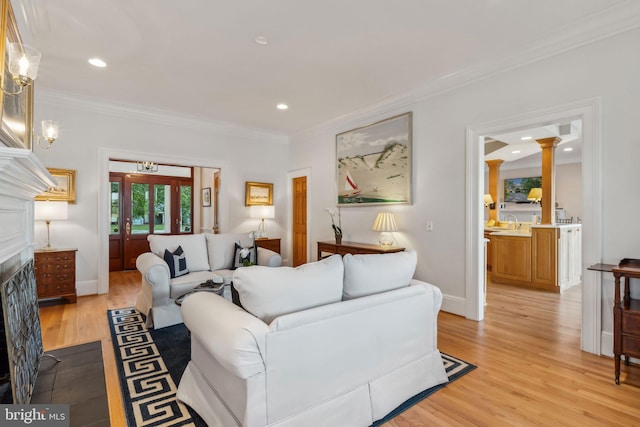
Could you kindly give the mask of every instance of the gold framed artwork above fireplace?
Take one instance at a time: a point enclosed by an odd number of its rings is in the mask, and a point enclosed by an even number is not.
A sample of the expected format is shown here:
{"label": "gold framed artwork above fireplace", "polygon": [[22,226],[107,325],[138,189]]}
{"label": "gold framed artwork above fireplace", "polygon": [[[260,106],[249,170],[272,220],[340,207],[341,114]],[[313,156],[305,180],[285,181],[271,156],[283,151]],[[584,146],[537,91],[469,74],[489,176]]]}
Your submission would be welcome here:
{"label": "gold framed artwork above fireplace", "polygon": [[72,170],[51,168],[46,168],[53,177],[56,184],[48,190],[36,196],[34,200],[41,201],[66,201],[72,204],[76,204],[76,170]]}
{"label": "gold framed artwork above fireplace", "polygon": [[21,148],[32,149],[33,115],[33,99],[34,93],[33,84],[28,85],[19,93],[15,95],[8,95],[4,92],[12,93],[18,91],[18,86],[12,78],[7,66],[7,43],[22,43],[11,4],[9,0],[0,0],[1,4],[0,11],[1,15],[0,28],[0,67],[2,71],[0,75],[3,91],[0,91],[0,103],[2,107],[0,111],[0,140],[5,146]]}

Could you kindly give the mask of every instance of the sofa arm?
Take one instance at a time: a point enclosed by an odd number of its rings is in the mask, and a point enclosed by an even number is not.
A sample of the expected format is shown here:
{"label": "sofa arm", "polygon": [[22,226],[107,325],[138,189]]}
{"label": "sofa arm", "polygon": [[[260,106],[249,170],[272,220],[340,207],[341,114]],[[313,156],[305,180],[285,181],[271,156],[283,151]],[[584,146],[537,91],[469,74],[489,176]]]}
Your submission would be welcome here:
{"label": "sofa arm", "polygon": [[269,331],[268,325],[220,296],[206,292],[200,292],[186,298],[182,303],[181,310],[184,323],[191,332],[192,339],[196,339],[215,359],[229,371],[238,377],[245,379],[265,371],[264,355],[266,335]]}
{"label": "sofa arm", "polygon": [[270,250],[262,247],[257,247],[257,265],[272,267],[277,267],[281,266],[282,260],[281,255],[276,252]]}
{"label": "sofa arm", "polygon": [[170,273],[169,268],[166,262],[155,254],[151,252],[140,254],[136,260],[136,268],[141,272],[144,287],[145,283],[151,286],[152,292],[152,306],[155,307],[168,304],[170,299]]}

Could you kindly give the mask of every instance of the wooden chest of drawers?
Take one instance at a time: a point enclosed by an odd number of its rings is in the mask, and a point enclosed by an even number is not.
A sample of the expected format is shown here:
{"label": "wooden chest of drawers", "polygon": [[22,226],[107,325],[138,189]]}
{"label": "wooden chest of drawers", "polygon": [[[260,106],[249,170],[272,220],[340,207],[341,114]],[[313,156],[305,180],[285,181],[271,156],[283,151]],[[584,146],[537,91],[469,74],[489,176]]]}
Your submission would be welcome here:
{"label": "wooden chest of drawers", "polygon": [[256,239],[255,242],[256,246],[265,248],[273,251],[279,254],[281,253],[281,239],[279,238],[266,238],[262,239]]}
{"label": "wooden chest of drawers", "polygon": [[55,298],[65,299],[74,303],[76,302],[76,253],[77,249],[61,249],[57,250],[35,250],[35,273],[38,296],[39,300]]}

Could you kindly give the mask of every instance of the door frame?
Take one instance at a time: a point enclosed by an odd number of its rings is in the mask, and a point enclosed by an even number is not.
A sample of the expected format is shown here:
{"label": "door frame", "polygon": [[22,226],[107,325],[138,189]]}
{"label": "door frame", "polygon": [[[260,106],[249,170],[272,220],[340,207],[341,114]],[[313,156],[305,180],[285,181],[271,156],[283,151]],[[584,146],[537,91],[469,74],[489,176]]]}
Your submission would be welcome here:
{"label": "door frame", "polygon": [[[311,192],[309,190],[311,187],[311,168],[301,168],[287,173],[287,183],[286,187],[287,201],[287,217],[286,240],[287,256],[292,258],[293,250],[292,246],[293,242],[292,230],[293,226],[293,219],[291,214],[293,207],[293,187],[292,182],[294,178],[306,177],[307,183],[307,231],[307,263],[312,259],[311,248],[312,236],[310,226],[313,220],[312,215],[313,217],[312,211],[309,207],[314,204],[312,202],[313,197]],[[287,260],[287,264],[291,264],[293,260]]]}
{"label": "door frame", "polygon": [[[221,200],[228,200],[227,188],[225,176],[229,173],[229,163],[226,161],[212,160],[161,154],[149,152],[132,151],[103,147],[99,147],[98,152],[99,171],[98,190],[98,235],[97,262],[98,266],[97,293],[104,294],[109,292],[109,254],[108,249],[110,204],[109,203],[110,194],[109,177],[109,161],[126,159],[130,161],[152,161],[157,163],[170,164],[181,166],[203,167],[220,169],[221,176],[220,195]],[[220,225],[223,230],[227,228],[229,212],[228,203],[223,203],[220,207]],[[198,194],[194,192],[194,200]]]}
{"label": "door frame", "polygon": [[465,316],[470,319],[479,321],[484,319],[484,250],[483,231],[480,220],[482,212],[484,188],[484,154],[482,136],[499,131],[512,130],[534,127],[571,118],[580,118],[582,122],[582,222],[583,226],[582,261],[582,295],[581,350],[601,355],[602,303],[602,274],[587,274],[586,266],[602,262],[603,246],[603,192],[602,101],[601,97],[596,97],[495,121],[471,125],[467,127],[466,204],[466,235],[465,256],[467,267],[465,275]]}

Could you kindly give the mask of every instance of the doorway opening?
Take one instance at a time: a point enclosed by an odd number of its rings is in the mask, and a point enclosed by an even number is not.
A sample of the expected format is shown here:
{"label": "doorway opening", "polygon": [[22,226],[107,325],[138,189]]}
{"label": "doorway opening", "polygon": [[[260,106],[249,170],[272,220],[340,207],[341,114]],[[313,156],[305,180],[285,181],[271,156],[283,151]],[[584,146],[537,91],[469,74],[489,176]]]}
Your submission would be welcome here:
{"label": "doorway opening", "polygon": [[[484,172],[484,136],[557,123],[562,123],[579,119],[582,123],[582,242],[582,266],[586,266],[599,262],[602,258],[602,162],[601,111],[602,99],[592,98],[510,118],[469,126],[467,132],[467,151],[466,256],[467,262],[466,283],[465,314],[467,318],[475,320],[484,320],[484,295],[485,273],[483,219]],[[596,354],[601,354],[601,276],[589,274],[582,268],[581,349]]]}

